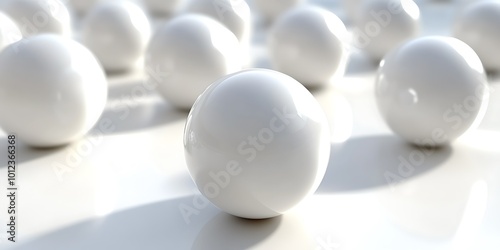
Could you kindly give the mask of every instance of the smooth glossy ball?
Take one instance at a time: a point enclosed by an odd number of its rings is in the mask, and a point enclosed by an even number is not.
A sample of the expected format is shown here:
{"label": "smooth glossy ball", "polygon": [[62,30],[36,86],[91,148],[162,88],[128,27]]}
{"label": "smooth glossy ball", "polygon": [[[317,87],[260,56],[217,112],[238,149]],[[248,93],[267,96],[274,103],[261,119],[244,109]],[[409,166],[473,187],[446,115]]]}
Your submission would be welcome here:
{"label": "smooth glossy ball", "polygon": [[69,36],[71,35],[71,25],[69,12],[64,4],[58,0],[5,0],[0,3],[0,9],[9,15],[17,25],[21,31],[24,37],[45,33],[50,33]]}
{"label": "smooth glossy ball", "polygon": [[202,14],[209,16],[225,25],[229,30],[233,32],[240,42],[246,42],[249,38],[251,26],[251,16],[250,9],[245,0],[190,0],[185,7],[184,12]]}
{"label": "smooth glossy ball", "polygon": [[480,59],[468,45],[457,39],[449,37],[432,36],[412,40],[389,54],[381,61],[376,83],[376,97],[379,110],[388,125],[394,132],[413,144],[429,146],[437,146],[445,144],[455,139],[482,120],[488,103],[489,94],[486,77]]}
{"label": "smooth glossy ball", "polygon": [[496,71],[500,70],[500,1],[480,1],[465,8],[456,19],[453,32],[455,37],[463,41],[473,48],[480,58],[486,70]]}
{"label": "smooth glossy ball", "polygon": [[265,20],[270,21],[274,20],[287,11],[301,4],[305,0],[253,0],[254,4],[257,10]]}
{"label": "smooth glossy ball", "polygon": [[148,47],[146,58],[146,71],[149,77],[149,84],[155,87],[170,102],[177,107],[183,109],[190,109],[198,96],[214,81],[222,76],[241,70],[241,54],[239,42],[232,32],[215,20],[207,16],[195,14],[187,14],[175,18],[157,30]]}
{"label": "smooth glossy ball", "polygon": [[150,13],[164,15],[168,15],[174,13],[177,9],[183,0],[142,0],[142,1],[145,5]]}
{"label": "smooth glossy ball", "polygon": [[353,33],[353,41],[354,46],[367,52],[369,56],[376,60],[381,60],[390,50],[394,49],[405,42],[414,38],[419,34],[420,28],[419,29],[420,12],[418,6],[411,0],[393,0],[389,1],[383,0],[376,0],[372,1],[364,1],[356,20],[356,27]]}
{"label": "smooth glossy ball", "polygon": [[334,14],[322,8],[321,7],[300,7],[288,12],[276,21],[270,32],[268,40],[268,49],[271,63],[274,69],[289,75],[308,87],[313,87],[325,85],[334,77],[343,75],[346,67],[348,55],[348,46],[345,42],[347,36],[347,32],[345,27],[341,20]]}
{"label": "smooth glossy ball", "polygon": [[252,69],[239,72],[222,78],[213,83],[197,100],[188,117],[184,135],[185,156],[190,173],[202,194],[214,204],[226,212],[236,216],[253,219],[259,219],[277,216],[287,211],[316,190],[325,173],[330,153],[330,136],[329,127],[324,113],[315,98],[299,83],[292,78],[279,72],[261,69]]}
{"label": "smooth glossy ball", "polygon": [[2,77],[0,83],[0,126],[8,133],[15,133],[23,141],[31,146],[42,147],[48,147],[66,144],[80,138],[91,129],[103,112],[107,97],[107,82],[103,70],[91,52],[80,44],[68,38],[56,35],[46,34],[24,39],[4,49],[0,54],[0,73]]}
{"label": "smooth glossy ball", "polygon": [[0,12],[0,51],[4,49],[7,46],[22,39],[22,34],[18,27],[17,26],[8,16],[3,13]]}
{"label": "smooth glossy ball", "polygon": [[149,22],[146,16],[140,7],[130,2],[124,1],[113,1],[100,4],[89,13],[83,24],[82,33],[82,42],[94,53],[101,63],[106,71],[125,71],[130,70],[142,63],[140,60],[143,56],[151,35],[151,30]]}

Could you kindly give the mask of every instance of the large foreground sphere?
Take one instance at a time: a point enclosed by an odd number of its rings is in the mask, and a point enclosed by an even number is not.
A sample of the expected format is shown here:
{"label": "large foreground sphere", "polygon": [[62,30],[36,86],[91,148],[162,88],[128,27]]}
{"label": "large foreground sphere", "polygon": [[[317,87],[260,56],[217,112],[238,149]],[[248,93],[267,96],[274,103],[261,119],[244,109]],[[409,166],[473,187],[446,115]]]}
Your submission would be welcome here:
{"label": "large foreground sphere", "polygon": [[0,53],[0,126],[8,133],[15,133],[21,140],[30,145],[40,147],[48,147],[62,145],[75,140],[87,133],[97,121],[104,109],[107,97],[107,82],[103,70],[91,52],[79,43],[64,37],[46,34],[32,37],[18,42],[9,46]]}
{"label": "large foreground sphere", "polygon": [[419,145],[434,146],[445,144],[453,140],[481,121],[487,106],[489,94],[486,78],[480,59],[468,45],[458,39],[447,37],[432,36],[412,40],[389,54],[381,61],[376,84],[376,96],[379,109],[384,119],[393,131],[411,143]]}
{"label": "large foreground sphere", "polygon": [[217,206],[228,213],[244,218],[257,219],[273,217],[284,213],[316,190],[325,173],[330,153],[330,139],[329,128],[324,112],[310,92],[298,82],[289,76],[275,71],[259,69],[252,69],[243,71],[221,78],[214,83],[198,98],[188,117],[184,136],[185,156],[190,173],[202,194]]}

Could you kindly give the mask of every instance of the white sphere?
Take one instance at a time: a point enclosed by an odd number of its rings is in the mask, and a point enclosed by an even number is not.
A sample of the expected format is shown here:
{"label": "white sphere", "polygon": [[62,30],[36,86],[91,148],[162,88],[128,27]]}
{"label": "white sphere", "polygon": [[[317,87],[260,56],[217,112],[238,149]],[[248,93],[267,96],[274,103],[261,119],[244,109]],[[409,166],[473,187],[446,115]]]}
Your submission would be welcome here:
{"label": "white sphere", "polygon": [[225,25],[229,30],[233,32],[240,42],[246,42],[249,38],[251,26],[251,16],[250,9],[245,0],[189,0],[184,9],[184,12],[202,14],[209,16]]}
{"label": "white sphere", "polygon": [[91,10],[96,5],[100,2],[105,0],[68,0],[70,6],[76,13],[80,14],[84,14]]}
{"label": "white sphere", "polygon": [[149,21],[141,8],[131,2],[123,1],[113,1],[100,4],[89,13],[83,24],[82,31],[82,42],[96,55],[106,71],[122,71],[131,70],[139,64],[150,38],[151,33]]}
{"label": "white sphere", "polygon": [[7,133],[15,133],[22,140],[31,146],[42,147],[48,147],[62,145],[75,140],[87,133],[97,121],[104,109],[107,97],[107,82],[103,71],[99,64],[90,51],[80,44],[68,38],[50,34],[45,34],[31,37],[9,46],[0,53],[0,73],[2,77],[0,83],[0,125]]}
{"label": "white sphere", "polygon": [[305,1],[303,0],[253,0],[254,4],[257,10],[266,21],[272,21],[277,18],[288,10],[293,8]]}
{"label": "white sphere", "polygon": [[303,84],[308,87],[312,87],[324,85],[335,76],[342,76],[344,73],[348,56],[347,45],[344,43],[347,35],[346,28],[340,19],[334,14],[324,9],[317,7],[308,6],[294,9],[277,19],[269,34],[268,49],[271,63],[275,69],[291,76]]}
{"label": "white sphere", "polygon": [[480,1],[470,5],[456,18],[453,33],[455,37],[463,41],[473,48],[480,58],[486,70],[496,71],[500,70],[500,1]]}
{"label": "white sphere", "polygon": [[390,128],[396,133],[411,143],[419,145],[438,146],[450,142],[481,121],[487,106],[489,95],[486,77],[480,59],[468,45],[457,39],[449,37],[423,37],[409,42],[389,54],[381,61],[376,84],[376,97],[379,110]]}
{"label": "white sphere", "polygon": [[228,29],[214,19],[199,14],[189,14],[176,17],[158,30],[152,39],[148,48],[146,58],[146,70],[149,76],[149,81],[152,86],[158,85],[158,89],[163,96],[174,105],[183,109],[190,109],[198,96],[214,81],[223,76],[240,70],[242,65],[238,40]]}
{"label": "white sphere", "polygon": [[413,39],[418,35],[420,28],[419,29],[420,12],[418,6],[411,0],[377,0],[375,1],[365,1],[356,20],[356,28],[353,33],[353,44],[357,47],[365,51],[375,60],[381,60],[386,53],[407,41]]}
{"label": "white sphere", "polygon": [[3,13],[0,12],[0,51],[4,49],[7,46],[22,39],[22,34],[18,27],[17,26],[8,16]]}
{"label": "white sphere", "polygon": [[162,15],[174,13],[177,9],[182,1],[183,0],[142,0],[142,1],[149,11],[150,13],[157,14],[162,14]]}
{"label": "white sphere", "polygon": [[10,16],[20,29],[24,37],[27,37],[43,33],[51,33],[69,36],[71,35],[71,25],[69,12],[64,4],[58,0],[5,0],[0,3],[0,9]]}
{"label": "white sphere", "polygon": [[189,114],[184,135],[184,143],[187,165],[193,179],[204,196],[221,209],[233,215],[246,218],[257,219],[273,217],[284,213],[316,190],[324,175],[330,155],[330,136],[329,127],[324,112],[310,92],[291,77],[275,71],[260,69],[253,69],[243,71],[221,78],[210,86],[199,98]]}

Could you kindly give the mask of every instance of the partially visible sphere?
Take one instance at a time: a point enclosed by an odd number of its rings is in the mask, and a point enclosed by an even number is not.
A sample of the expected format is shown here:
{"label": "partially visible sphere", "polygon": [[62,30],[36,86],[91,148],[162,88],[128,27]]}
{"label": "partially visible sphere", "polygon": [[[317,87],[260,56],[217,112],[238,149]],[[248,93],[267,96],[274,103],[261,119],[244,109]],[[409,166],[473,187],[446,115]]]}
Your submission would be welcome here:
{"label": "partially visible sphere", "polygon": [[25,39],[9,46],[0,53],[0,126],[8,133],[15,133],[19,139],[32,146],[41,147],[48,147],[57,146],[69,143],[83,136],[94,126],[104,109],[107,97],[107,82],[103,70],[91,52],[80,44],[68,38],[56,35],[46,34]]}
{"label": "partially visible sphere", "polygon": [[130,70],[141,64],[143,56],[151,35],[151,30],[149,22],[146,16],[140,7],[130,2],[124,1],[113,1],[103,3],[94,8],[88,15],[83,24],[82,31],[82,41],[96,56],[104,67],[106,71],[125,71]]}
{"label": "partially visible sphere", "polygon": [[176,17],[157,30],[148,47],[146,58],[146,72],[148,73],[150,85],[157,86],[159,91],[167,100],[180,109],[190,109],[198,96],[214,81],[223,76],[240,70],[242,63],[240,45],[233,33],[217,21],[207,16],[196,14],[189,14]]}
{"label": "partially visible sphere", "polygon": [[381,61],[376,83],[376,97],[379,110],[389,127],[397,134],[409,142],[417,145],[438,146],[448,143],[461,135],[469,129],[475,127],[483,118],[488,102],[489,95],[487,81],[480,59],[468,45],[454,37],[424,37],[410,41],[389,54]]}
{"label": "partially visible sphere", "polygon": [[334,14],[327,10],[317,7],[306,6],[308,7],[300,7],[288,12],[277,20],[271,29],[268,40],[268,49],[271,63],[274,69],[289,75],[308,87],[315,87],[327,84],[330,80],[336,76],[343,76],[346,67],[348,55],[348,46],[345,42],[347,36],[347,32],[345,27],[341,20]]}
{"label": "partially visible sphere", "polygon": [[474,49],[480,58],[486,70],[491,71],[500,71],[500,1],[479,1],[466,7],[456,19],[453,31],[453,35],[466,43]]}
{"label": "partially visible sphere", "polygon": [[252,219],[270,218],[284,213],[316,190],[320,183],[326,170],[330,153],[330,135],[328,123],[322,109],[314,97],[299,82],[288,76],[275,71],[260,69],[252,69],[239,72],[222,78],[213,83],[197,100],[188,116],[184,136],[184,146],[187,165],[191,175],[202,194],[218,207],[228,213],[240,217]]}
{"label": "partially visible sphere", "polygon": [[71,36],[71,24],[69,12],[64,4],[58,0],[5,0],[0,3],[0,10],[8,14],[17,25],[21,31],[24,37],[27,37],[44,33],[52,33],[67,36]]}
{"label": "partially visible sphere", "polygon": [[288,10],[293,8],[305,1],[303,0],[253,0],[254,4],[257,10],[265,20],[269,21],[273,21]]}
{"label": "partially visible sphere", "polygon": [[246,42],[249,38],[251,27],[251,14],[250,9],[245,0],[189,0],[184,8],[184,12],[208,15],[209,16],[225,25],[229,30],[233,32],[240,42]]}
{"label": "partially visible sphere", "polygon": [[4,49],[7,46],[22,39],[22,34],[18,27],[17,26],[8,16],[1,12],[0,13],[0,51]]}
{"label": "partially visible sphere", "polygon": [[356,19],[356,28],[353,33],[353,44],[357,47],[367,52],[369,56],[375,60],[380,60],[389,52],[405,42],[418,36],[420,29],[420,14],[419,7],[411,0],[372,0],[364,2]]}
{"label": "partially visible sphere", "polygon": [[142,1],[147,8],[150,13],[164,15],[168,15],[174,13],[177,9],[183,0],[142,0]]}

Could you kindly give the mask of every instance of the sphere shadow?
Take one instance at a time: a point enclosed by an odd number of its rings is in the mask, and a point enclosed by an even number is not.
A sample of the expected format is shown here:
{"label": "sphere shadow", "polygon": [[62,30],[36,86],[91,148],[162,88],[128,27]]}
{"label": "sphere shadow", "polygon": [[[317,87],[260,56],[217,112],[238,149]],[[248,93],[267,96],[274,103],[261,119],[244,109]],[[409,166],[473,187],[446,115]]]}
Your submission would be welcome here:
{"label": "sphere shadow", "polygon": [[74,250],[103,249],[118,249],[125,250],[148,249],[189,249],[200,228],[219,211],[214,206],[209,205],[201,210],[197,210],[198,214],[191,214],[189,224],[183,216],[179,207],[183,205],[194,207],[193,202],[193,195],[181,198],[154,203],[117,212],[107,216],[88,220],[56,231],[27,242],[17,242],[16,250],[57,250],[70,249]]}
{"label": "sphere shadow", "polygon": [[348,61],[348,65],[347,65],[345,74],[346,76],[353,75],[359,75],[374,72],[378,71],[377,70],[379,65],[379,61],[374,60],[366,53],[356,48],[351,48],[351,52]]}
{"label": "sphere shadow", "polygon": [[[34,147],[28,145],[16,138],[16,143],[15,145],[16,149],[16,153],[15,158],[16,166],[21,163],[33,160],[53,154],[62,151],[66,149],[68,145],[64,145],[60,146],[44,148]],[[6,168],[9,160],[7,152],[0,154],[0,169]],[[0,139],[0,148],[7,150],[8,146],[12,146],[8,142],[7,136],[2,136]]]}
{"label": "sphere shadow", "polygon": [[[100,119],[93,128],[105,134],[111,134],[145,129],[155,127],[182,120],[187,118],[188,111],[178,109],[166,101],[153,90],[148,90],[145,86],[141,85],[141,81],[134,81],[130,82],[120,82],[120,84],[115,84],[111,85],[108,95],[108,104]],[[104,122],[109,129],[99,129]]]}
{"label": "sphere shadow", "polygon": [[223,250],[248,249],[270,236],[279,226],[282,220],[282,216],[280,216],[268,219],[256,220],[252,220],[235,217],[224,212],[220,212],[202,228],[195,240],[191,249],[194,250]]}
{"label": "sphere shadow", "polygon": [[382,136],[360,137],[351,139],[341,144],[333,144],[331,148],[331,153],[327,171],[322,182],[315,193],[324,193],[356,191],[386,186],[398,181],[415,177],[438,167],[450,157],[453,149],[449,146],[444,146],[440,148],[422,148],[409,144],[395,136],[386,135],[388,136]]}

